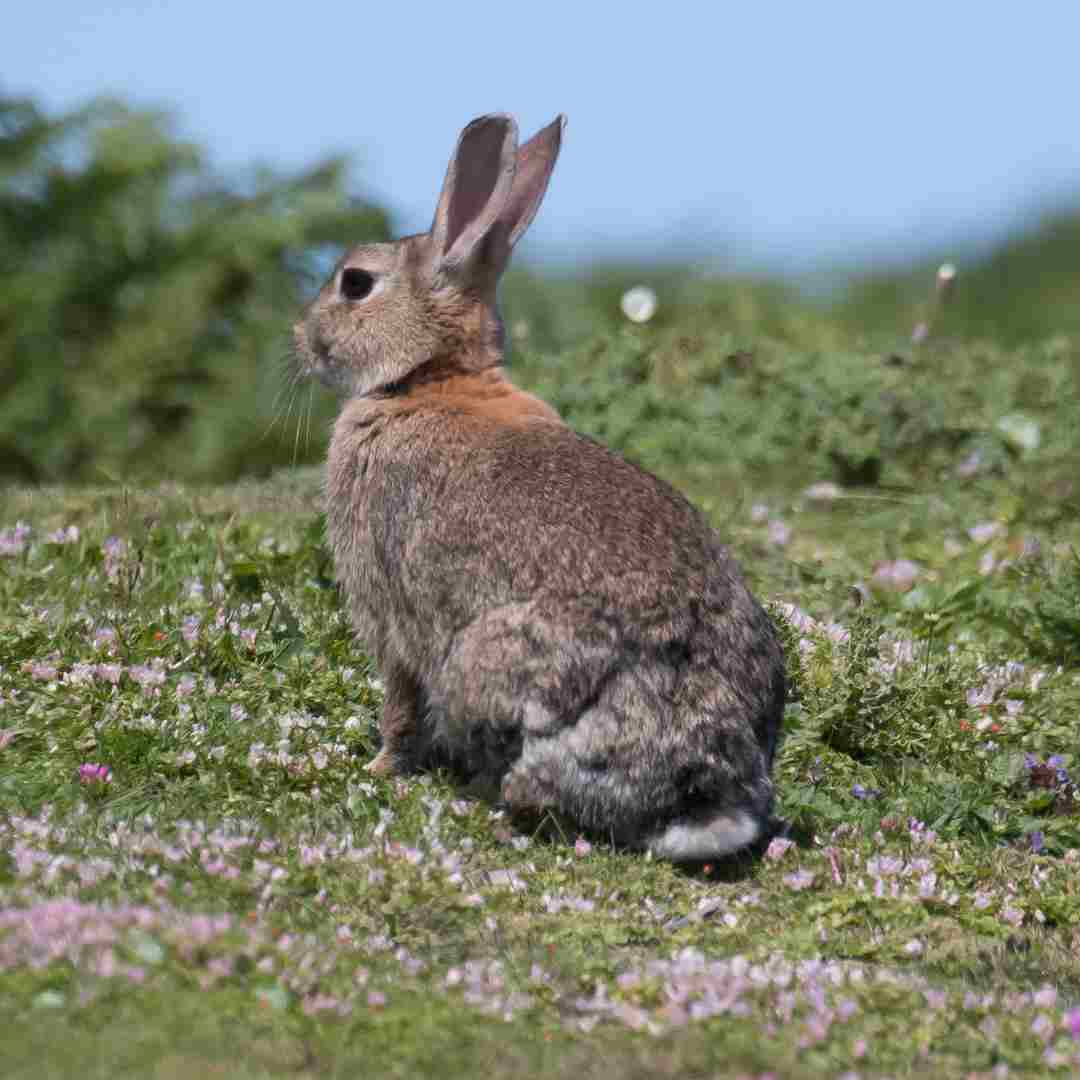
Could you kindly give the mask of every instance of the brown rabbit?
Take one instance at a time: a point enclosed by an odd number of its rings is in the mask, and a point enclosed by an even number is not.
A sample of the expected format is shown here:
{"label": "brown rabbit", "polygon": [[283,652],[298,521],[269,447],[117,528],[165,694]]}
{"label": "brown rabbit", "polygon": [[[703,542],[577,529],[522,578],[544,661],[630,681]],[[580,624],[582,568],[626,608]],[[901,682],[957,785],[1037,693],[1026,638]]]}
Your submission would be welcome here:
{"label": "brown rabbit", "polygon": [[347,396],[330,444],[327,481],[328,532],[336,567],[360,639],[384,674],[383,749],[369,767],[384,774],[441,766],[498,795],[514,815],[535,821],[548,814],[596,836],[675,860],[707,860],[757,841],[769,821],[773,795],[770,771],[785,695],[783,656],[772,623],[749,592],[733,559],[700,514],[670,486],[567,427],[551,407],[510,383],[503,370],[505,332],[496,307],[496,286],[514,247],[539,208],[559,151],[564,122],[561,116],[518,149],[516,124],[509,116],[489,115],[466,126],[450,164],[430,232],[349,251],[294,330],[299,363]]}

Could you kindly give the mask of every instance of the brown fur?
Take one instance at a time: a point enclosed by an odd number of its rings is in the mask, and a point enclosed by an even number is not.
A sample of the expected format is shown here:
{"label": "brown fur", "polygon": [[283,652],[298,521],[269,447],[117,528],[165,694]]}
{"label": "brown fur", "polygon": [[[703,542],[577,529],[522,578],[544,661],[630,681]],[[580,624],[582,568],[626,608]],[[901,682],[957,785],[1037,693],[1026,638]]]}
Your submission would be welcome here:
{"label": "brown fur", "polygon": [[784,698],[783,660],[774,630],[721,542],[694,508],[668,485],[571,430],[545,402],[513,386],[502,371],[503,331],[495,304],[495,283],[543,195],[560,146],[561,119],[517,151],[514,123],[505,117],[484,117],[464,129],[429,233],[348,253],[294,332],[302,366],[344,391],[348,399],[334,428],[327,468],[327,531],[357,634],[378,661],[384,677],[383,749],[370,767],[380,773],[444,766],[499,798],[517,815],[534,820],[549,814],[589,832],[675,859],[714,857],[747,844],[764,831],[773,798],[769,775]]}

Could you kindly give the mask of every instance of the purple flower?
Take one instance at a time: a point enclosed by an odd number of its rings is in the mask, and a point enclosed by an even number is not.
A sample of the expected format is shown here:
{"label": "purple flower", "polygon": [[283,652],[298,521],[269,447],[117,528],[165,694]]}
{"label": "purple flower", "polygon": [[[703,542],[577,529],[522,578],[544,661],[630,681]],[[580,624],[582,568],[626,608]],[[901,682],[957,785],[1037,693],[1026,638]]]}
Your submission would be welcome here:
{"label": "purple flower", "polygon": [[794,841],[780,837],[776,837],[771,840],[765,853],[765,857],[772,861],[777,861],[783,858],[787,851],[795,846]]}
{"label": "purple flower", "polygon": [[166,673],[164,669],[164,662],[159,658],[155,658],[147,665],[136,665],[128,667],[128,674],[130,678],[141,686],[145,690],[149,690],[155,687],[163,685],[166,679]]}
{"label": "purple flower", "polygon": [[1003,921],[1015,927],[1020,927],[1024,920],[1024,914],[1022,910],[1011,907],[1005,907],[1000,911],[1000,916]]}
{"label": "purple flower", "polygon": [[968,529],[968,534],[972,541],[979,544],[983,544],[988,542],[996,537],[1004,531],[1003,526],[998,522],[982,522]]}
{"label": "purple flower", "polygon": [[1080,1006],[1067,1011],[1064,1015],[1064,1023],[1074,1040],[1080,1041]]}
{"label": "purple flower", "polygon": [[111,769],[106,764],[90,763],[84,763],[79,767],[78,776],[81,783],[90,786],[101,786],[111,783],[112,779]]}
{"label": "purple flower", "polygon": [[96,669],[97,677],[103,681],[116,685],[120,682],[124,669],[122,665],[118,664],[98,664]]}
{"label": "purple flower", "polygon": [[791,536],[791,528],[781,520],[777,519],[769,522],[768,529],[768,542],[772,545],[778,547],[784,547],[789,543]]}
{"label": "purple flower", "polygon": [[1045,764],[1050,768],[1055,769],[1055,776],[1059,784],[1065,785],[1070,783],[1070,777],[1068,772],[1064,765],[1064,759],[1062,755],[1054,754],[1047,758]]}
{"label": "purple flower", "polygon": [[0,556],[13,556],[21,554],[24,550],[31,530],[28,524],[20,521],[12,528],[0,530]]}
{"label": "purple flower", "polygon": [[792,891],[801,891],[812,886],[816,876],[814,872],[806,870],[800,870],[784,876],[783,881]]}
{"label": "purple flower", "polygon": [[854,797],[861,800],[867,800],[879,798],[883,792],[878,789],[864,787],[862,784],[857,783],[853,785],[851,792]]}
{"label": "purple flower", "polygon": [[77,526],[72,525],[65,528],[61,528],[46,535],[46,540],[50,543],[59,545],[63,545],[78,542],[80,535],[80,531]]}
{"label": "purple flower", "polygon": [[103,556],[103,566],[107,579],[111,582],[116,582],[119,578],[121,567],[125,557],[127,546],[123,539],[116,537],[109,537],[103,543],[101,549]]}
{"label": "purple flower", "polygon": [[29,673],[34,680],[39,681],[49,682],[57,678],[58,670],[57,666],[53,663],[46,661],[27,661],[22,665],[22,670]]}
{"label": "purple flower", "polygon": [[1044,833],[1040,830],[1036,830],[1028,834],[1028,839],[1031,849],[1035,853],[1042,853],[1045,849]]}

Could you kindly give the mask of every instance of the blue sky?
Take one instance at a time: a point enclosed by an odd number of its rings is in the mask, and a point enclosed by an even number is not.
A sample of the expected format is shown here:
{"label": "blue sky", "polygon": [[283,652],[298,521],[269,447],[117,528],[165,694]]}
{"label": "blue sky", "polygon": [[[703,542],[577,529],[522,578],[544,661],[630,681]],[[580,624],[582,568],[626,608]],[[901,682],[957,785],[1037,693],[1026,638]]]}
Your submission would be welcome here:
{"label": "blue sky", "polygon": [[624,254],[701,259],[715,265],[793,270],[950,251],[994,237],[1043,208],[1080,201],[1080,122],[1077,118],[1080,5],[1065,3],[829,3],[586,2],[504,3],[250,3],[246,0],[17,3],[4,12],[4,91],[29,93],[60,108],[105,91],[176,110],[180,131],[205,145],[217,166],[227,170],[259,161],[296,168],[330,151],[347,151],[356,161],[356,184],[389,204],[402,231],[426,227],[457,130],[475,114],[496,110],[515,112],[526,135],[562,110],[570,117],[563,153],[546,202],[524,247],[532,258],[574,263]]}

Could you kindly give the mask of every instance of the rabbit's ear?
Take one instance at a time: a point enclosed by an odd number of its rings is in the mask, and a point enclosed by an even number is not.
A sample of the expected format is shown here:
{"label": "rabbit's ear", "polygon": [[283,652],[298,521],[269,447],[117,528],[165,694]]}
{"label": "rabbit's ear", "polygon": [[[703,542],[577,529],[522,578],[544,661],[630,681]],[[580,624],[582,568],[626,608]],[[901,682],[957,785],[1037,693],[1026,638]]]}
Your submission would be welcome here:
{"label": "rabbit's ear", "polygon": [[434,247],[433,256],[439,269],[469,276],[474,273],[477,261],[501,263],[503,259],[485,251],[490,237],[500,249],[505,247],[505,238],[492,235],[503,230],[495,228],[511,194],[517,162],[517,126],[512,118],[500,113],[475,118],[462,132],[454,155],[449,165],[431,231]]}
{"label": "rabbit's ear", "polygon": [[565,115],[561,115],[526,142],[519,150],[517,156],[517,167],[510,196],[499,219],[508,230],[508,244],[511,249],[529,227],[544,197],[552,172],[560,151],[562,134],[566,124]]}

